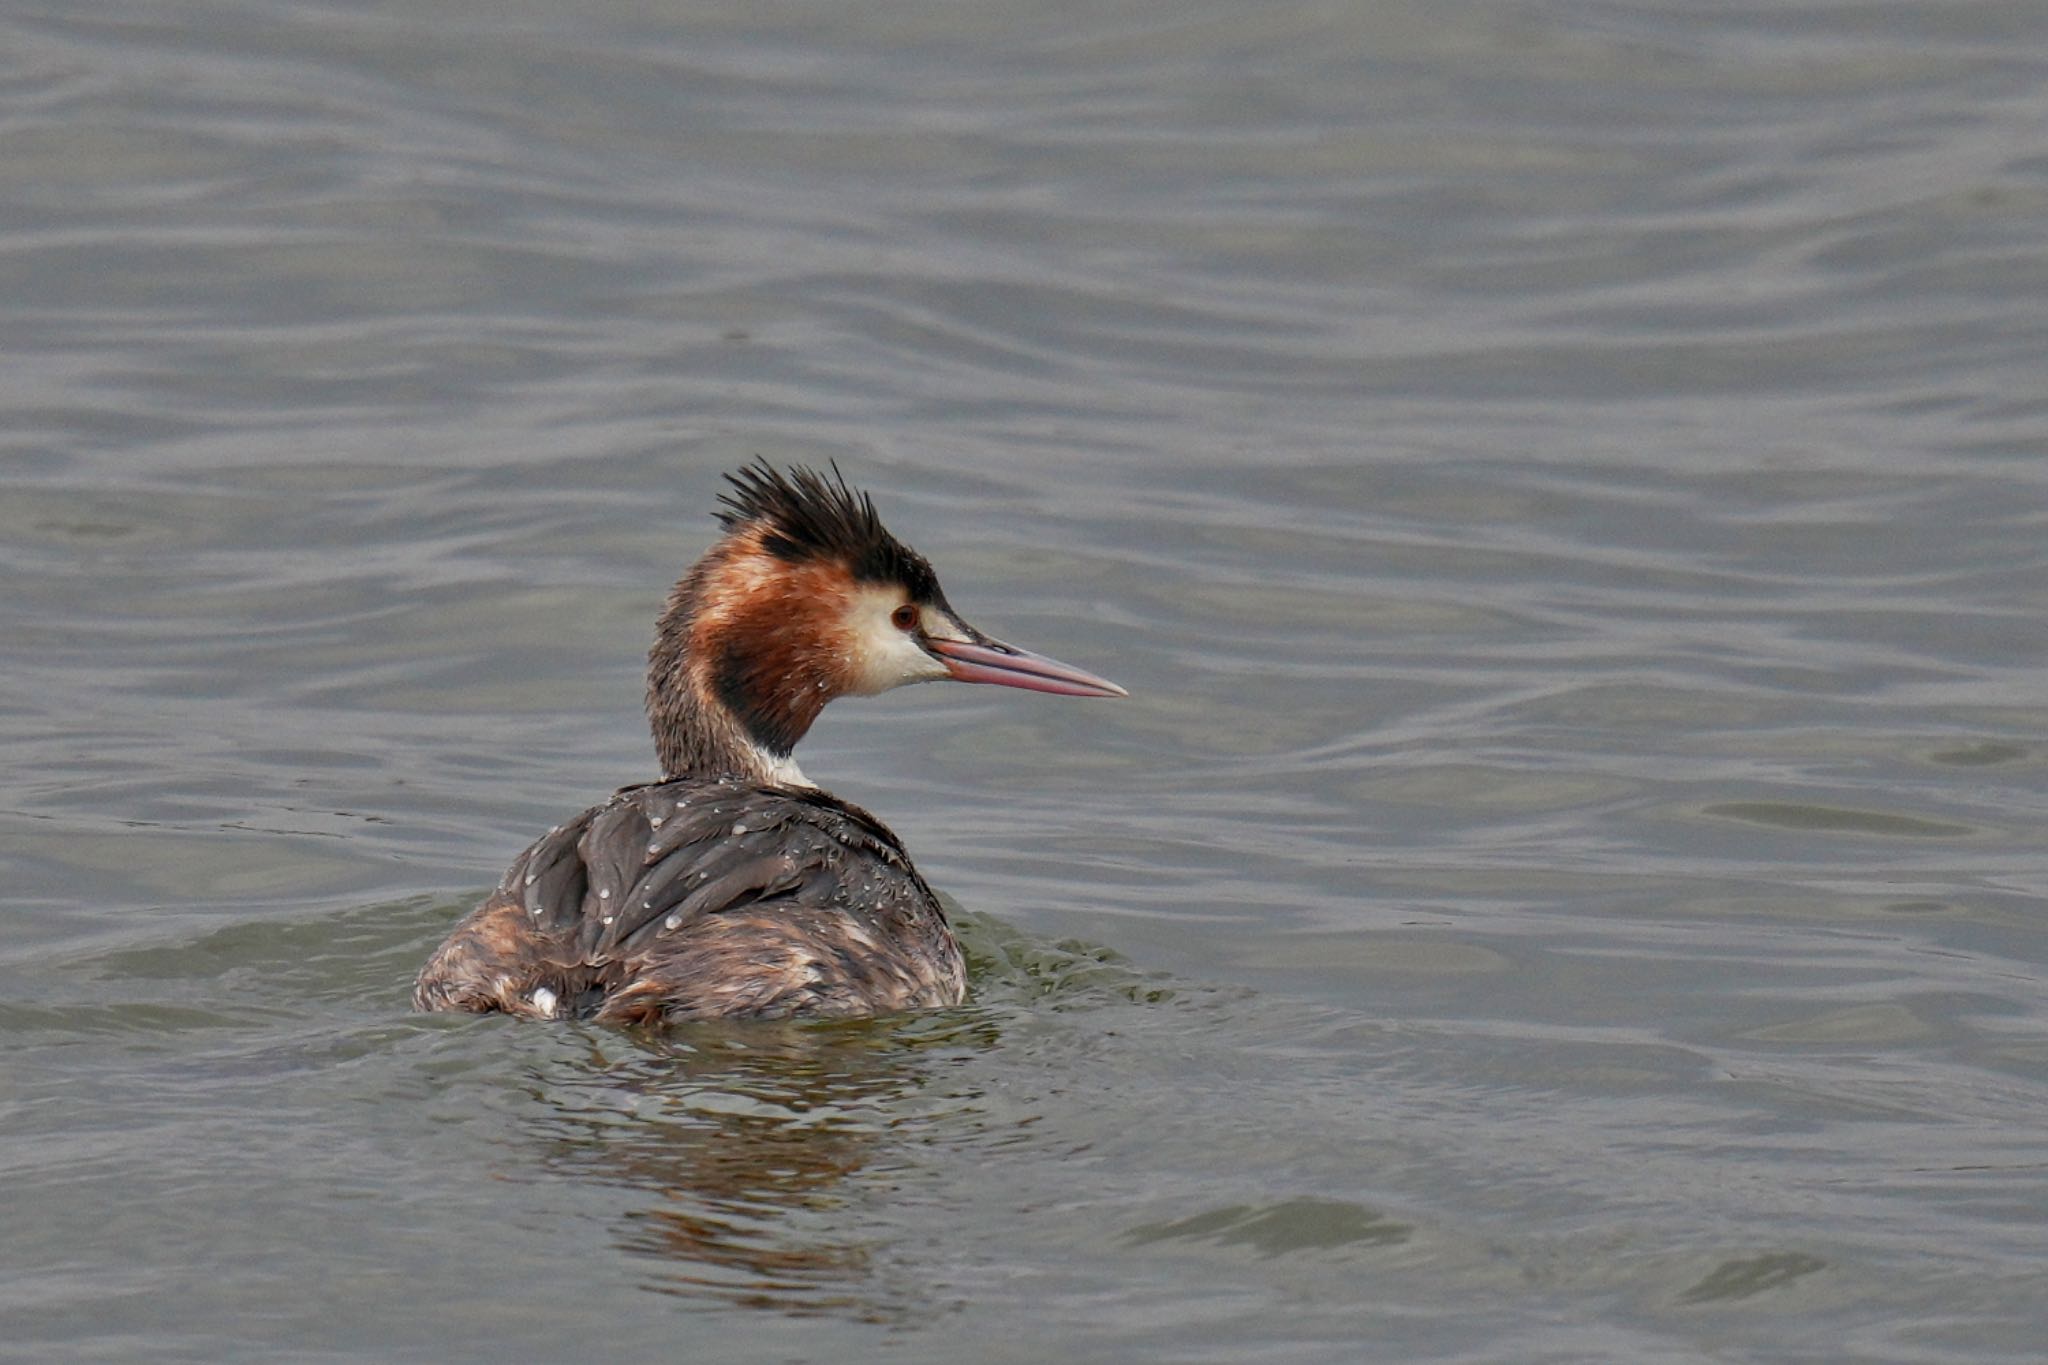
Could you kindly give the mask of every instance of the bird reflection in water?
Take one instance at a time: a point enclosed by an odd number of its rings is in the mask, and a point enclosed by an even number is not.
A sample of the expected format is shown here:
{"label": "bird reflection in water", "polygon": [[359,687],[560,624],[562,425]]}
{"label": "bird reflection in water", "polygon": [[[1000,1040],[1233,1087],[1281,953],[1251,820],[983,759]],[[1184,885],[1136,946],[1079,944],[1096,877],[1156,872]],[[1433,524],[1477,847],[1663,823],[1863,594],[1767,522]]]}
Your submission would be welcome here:
{"label": "bird reflection in water", "polygon": [[909,1167],[909,1145],[895,1130],[909,1115],[926,1135],[936,1107],[974,1107],[975,1093],[934,1091],[934,1072],[947,1061],[994,1047],[1000,1034],[993,1012],[959,1011],[878,1021],[736,1025],[709,1023],[663,1034],[588,1034],[588,1068],[551,1072],[546,1099],[552,1113],[540,1120],[549,1172],[642,1191],[650,1200],[627,1214],[615,1240],[620,1249],[665,1263],[648,1288],[794,1314],[899,1321],[931,1306],[929,1284],[889,1283],[887,1222],[847,1215],[864,1198],[861,1177],[887,1184],[890,1214],[902,1214],[907,1194],[884,1173]]}

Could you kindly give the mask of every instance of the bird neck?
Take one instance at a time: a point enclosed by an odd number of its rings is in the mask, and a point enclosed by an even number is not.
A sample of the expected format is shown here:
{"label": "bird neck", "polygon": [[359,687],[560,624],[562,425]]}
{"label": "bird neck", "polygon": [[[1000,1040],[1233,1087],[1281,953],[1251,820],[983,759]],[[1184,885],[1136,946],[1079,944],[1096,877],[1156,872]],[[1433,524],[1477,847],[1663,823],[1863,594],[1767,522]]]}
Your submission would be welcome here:
{"label": "bird neck", "polygon": [[733,776],[768,785],[811,786],[791,756],[794,749],[831,694],[785,660],[771,646],[789,633],[760,611],[706,613],[707,583],[714,567],[707,559],[676,585],[661,616],[649,658],[646,705],[663,776]]}

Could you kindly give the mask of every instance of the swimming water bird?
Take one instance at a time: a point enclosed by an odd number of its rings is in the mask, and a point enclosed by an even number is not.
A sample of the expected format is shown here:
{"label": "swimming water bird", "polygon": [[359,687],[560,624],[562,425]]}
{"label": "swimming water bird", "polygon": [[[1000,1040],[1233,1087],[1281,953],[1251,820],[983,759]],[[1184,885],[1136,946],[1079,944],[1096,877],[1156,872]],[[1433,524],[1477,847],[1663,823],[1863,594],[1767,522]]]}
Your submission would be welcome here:
{"label": "swimming water bird", "polygon": [[784,473],[760,461],[731,475],[717,515],[725,533],[672,589],[650,650],[646,702],[663,778],[629,788],[549,832],[518,856],[500,884],[435,950],[416,981],[415,1007],[647,1025],[704,1017],[858,1016],[959,1003],[965,996],[965,961],[942,908],[893,833],[872,815],[817,788],[799,770],[791,753],[826,703],[842,695],[873,695],[904,684],[951,679],[1081,697],[1127,696],[1115,683],[982,635],[951,609],[928,562],[885,530],[870,498],[849,488],[835,466],[829,476],[798,467]]}

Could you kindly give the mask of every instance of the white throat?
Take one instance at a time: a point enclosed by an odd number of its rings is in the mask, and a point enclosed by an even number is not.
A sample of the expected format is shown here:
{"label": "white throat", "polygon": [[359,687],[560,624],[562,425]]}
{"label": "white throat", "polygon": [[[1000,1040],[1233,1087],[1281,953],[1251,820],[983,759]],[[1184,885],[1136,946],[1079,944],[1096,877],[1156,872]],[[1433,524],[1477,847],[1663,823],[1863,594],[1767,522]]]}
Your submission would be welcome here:
{"label": "white throat", "polygon": [[749,742],[748,746],[752,751],[759,771],[766,781],[781,786],[796,788],[815,788],[815,784],[806,777],[792,756],[777,756]]}

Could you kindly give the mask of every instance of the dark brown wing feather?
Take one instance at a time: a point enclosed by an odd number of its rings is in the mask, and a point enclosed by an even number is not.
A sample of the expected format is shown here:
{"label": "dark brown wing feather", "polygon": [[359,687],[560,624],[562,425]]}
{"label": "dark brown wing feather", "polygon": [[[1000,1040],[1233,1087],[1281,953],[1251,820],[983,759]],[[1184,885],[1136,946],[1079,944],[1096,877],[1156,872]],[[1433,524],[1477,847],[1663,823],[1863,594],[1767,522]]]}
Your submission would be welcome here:
{"label": "dark brown wing feather", "polygon": [[496,891],[458,925],[422,969],[413,998],[417,1007],[646,1023],[711,1016],[861,1015],[955,1003],[964,995],[964,964],[941,908],[891,833],[869,814],[820,792],[758,786],[731,779],[682,779],[629,788],[538,840],[517,858]]}

